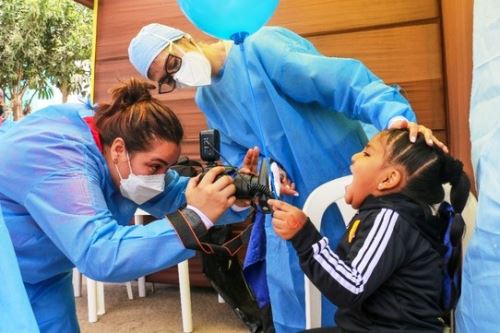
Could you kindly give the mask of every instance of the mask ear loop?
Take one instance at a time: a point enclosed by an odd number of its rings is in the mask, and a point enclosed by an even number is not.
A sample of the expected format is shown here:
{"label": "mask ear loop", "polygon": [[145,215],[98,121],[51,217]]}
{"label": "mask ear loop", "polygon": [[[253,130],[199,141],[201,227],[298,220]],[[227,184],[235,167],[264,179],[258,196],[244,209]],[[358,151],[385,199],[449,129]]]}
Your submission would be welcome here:
{"label": "mask ear loop", "polygon": [[[134,175],[134,173],[131,167],[130,158],[127,150],[127,159],[130,172],[131,175]],[[129,176],[130,178],[130,175]]]}
{"label": "mask ear loop", "polygon": [[[127,150],[127,159],[130,172],[130,174],[133,174],[133,171],[132,171],[129,155]],[[115,164],[114,164],[120,178],[120,180],[121,180],[125,179],[122,177],[118,167],[117,166],[116,162]]]}
{"label": "mask ear loop", "polygon": [[123,179],[119,170],[119,168],[118,168],[116,163],[114,164],[120,178],[120,181],[124,180]]}

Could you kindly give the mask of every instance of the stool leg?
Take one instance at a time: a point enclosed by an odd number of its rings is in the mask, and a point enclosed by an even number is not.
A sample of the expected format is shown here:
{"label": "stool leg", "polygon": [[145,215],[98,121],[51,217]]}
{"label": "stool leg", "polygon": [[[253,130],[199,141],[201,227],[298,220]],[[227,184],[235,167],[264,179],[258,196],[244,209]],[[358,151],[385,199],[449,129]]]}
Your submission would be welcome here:
{"label": "stool leg", "polygon": [[133,300],[134,297],[133,296],[132,286],[130,281],[128,282],[126,282],[126,287],[129,300]]}
{"label": "stool leg", "polygon": [[[144,297],[146,296],[145,277],[139,277],[138,280],[138,293],[139,297]],[[135,215],[134,218],[134,224],[137,225],[143,225],[143,216],[141,215]]]}
{"label": "stool leg", "polygon": [[188,259],[178,264],[179,280],[181,306],[181,308],[183,327],[183,332],[188,333],[192,332],[192,319],[191,302],[190,289],[189,272]]}
{"label": "stool leg", "polygon": [[82,281],[82,276],[80,272],[79,272],[77,268],[73,268],[73,278],[72,276],[73,285],[74,297],[81,297]]}
{"label": "stool leg", "polygon": [[105,310],[104,291],[104,283],[102,282],[97,282],[97,313],[98,315],[102,315],[105,314]]}
{"label": "stool leg", "polygon": [[88,311],[88,319],[90,323],[93,323],[97,322],[97,283],[96,281],[89,278],[87,278],[87,289]]}
{"label": "stool leg", "polygon": [[146,296],[146,292],[145,277],[143,276],[138,278],[138,293],[139,297],[144,297]]}

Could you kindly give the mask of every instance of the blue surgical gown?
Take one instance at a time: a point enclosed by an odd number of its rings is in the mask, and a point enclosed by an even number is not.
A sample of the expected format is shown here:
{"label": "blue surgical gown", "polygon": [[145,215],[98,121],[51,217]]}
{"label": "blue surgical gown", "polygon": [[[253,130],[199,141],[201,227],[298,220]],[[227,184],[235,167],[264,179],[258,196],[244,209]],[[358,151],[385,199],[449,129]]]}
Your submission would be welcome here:
{"label": "blue surgical gown", "polygon": [[498,314],[500,307],[500,156],[498,147],[500,146],[500,79],[500,23],[500,8],[497,0],[479,0],[474,2],[473,81],[471,99],[470,121],[472,161],[478,193],[478,200],[475,229],[464,256],[461,296],[456,311],[457,333],[476,332],[500,332],[500,318]]}
{"label": "blue surgical gown", "polygon": [[[94,111],[86,105],[67,104],[51,107],[35,112],[14,125],[0,137],[0,203],[3,209],[5,223],[10,234],[26,290],[41,332],[78,332],[78,327],[71,281],[72,268],[76,266],[83,274],[95,280],[113,282],[127,281],[176,264],[194,255],[194,251],[185,249],[169,222],[165,218],[143,226],[128,226],[138,206],[133,202],[123,197],[113,184],[105,159],[99,150],[83,117],[92,116]],[[184,191],[189,178],[181,177],[174,171],[167,171],[165,191],[140,207],[158,218],[177,209],[185,203]],[[242,221],[241,214],[229,213],[225,215],[225,221]]]}
{"label": "blue surgical gown", "polygon": [[38,333],[38,327],[25,290],[19,269],[13,246],[7,229],[4,222],[1,207],[0,208],[0,275],[1,279],[0,298],[0,332]]}
{"label": "blue surgical gown", "polygon": [[[266,27],[247,38],[244,43],[244,54],[237,45],[232,47],[221,72],[209,86],[198,88],[195,100],[206,116],[209,126],[221,131],[221,153],[233,164],[238,165],[248,148],[258,145],[262,152],[280,163],[295,184],[300,195],[285,200],[301,208],[312,190],[324,182],[350,173],[351,156],[362,149],[366,142],[366,137],[358,120],[375,125],[379,129],[384,129],[393,117],[402,116],[414,122],[415,116],[407,101],[396,88],[386,85],[358,60],[322,56],[311,43],[290,31],[282,28]],[[277,237],[272,228],[270,215],[266,220],[266,268],[273,318],[277,332],[295,332],[305,327],[303,274],[298,264],[297,256],[291,245]],[[325,217],[324,231],[335,243],[345,231],[345,226],[337,209],[332,209]],[[330,311],[324,311],[331,325],[333,321],[333,310],[330,305]],[[247,69],[251,85],[247,78]]]}

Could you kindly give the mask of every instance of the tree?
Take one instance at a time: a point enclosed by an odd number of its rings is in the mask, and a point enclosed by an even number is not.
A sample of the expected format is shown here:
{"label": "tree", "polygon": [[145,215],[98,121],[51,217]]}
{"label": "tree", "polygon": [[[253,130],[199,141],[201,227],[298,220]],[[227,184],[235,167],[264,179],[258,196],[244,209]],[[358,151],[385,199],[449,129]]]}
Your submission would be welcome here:
{"label": "tree", "polygon": [[28,89],[32,89],[42,96],[50,96],[51,91],[50,83],[60,88],[64,97],[73,92],[81,93],[86,81],[76,80],[76,76],[84,74],[88,76],[88,69],[81,65],[89,62],[91,53],[92,27],[92,14],[87,8],[70,0],[0,0],[0,86],[4,89],[6,96],[11,102],[11,106],[16,120],[22,118],[22,100]]}
{"label": "tree", "polygon": [[51,35],[47,41],[51,45],[48,49],[50,62],[47,65],[47,73],[52,83],[61,90],[63,97],[63,102],[66,102],[69,94],[73,93],[85,95],[89,87],[92,32],[92,16],[88,8],[76,3],[73,1],[65,0],[67,1],[55,1],[57,8],[52,8],[53,12],[57,10],[57,15],[53,15],[48,25],[52,28]]}

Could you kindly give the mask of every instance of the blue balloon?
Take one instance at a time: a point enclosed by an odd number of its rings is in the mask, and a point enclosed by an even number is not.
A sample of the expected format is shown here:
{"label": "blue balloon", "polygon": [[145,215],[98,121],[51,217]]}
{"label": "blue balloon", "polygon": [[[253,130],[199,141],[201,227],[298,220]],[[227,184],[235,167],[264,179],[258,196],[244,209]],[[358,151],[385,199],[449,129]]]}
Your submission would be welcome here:
{"label": "blue balloon", "polygon": [[187,17],[197,28],[214,37],[221,39],[232,39],[237,42],[242,40],[244,36],[252,34],[262,27],[270,18],[276,9],[279,0],[177,0],[182,11]]}

